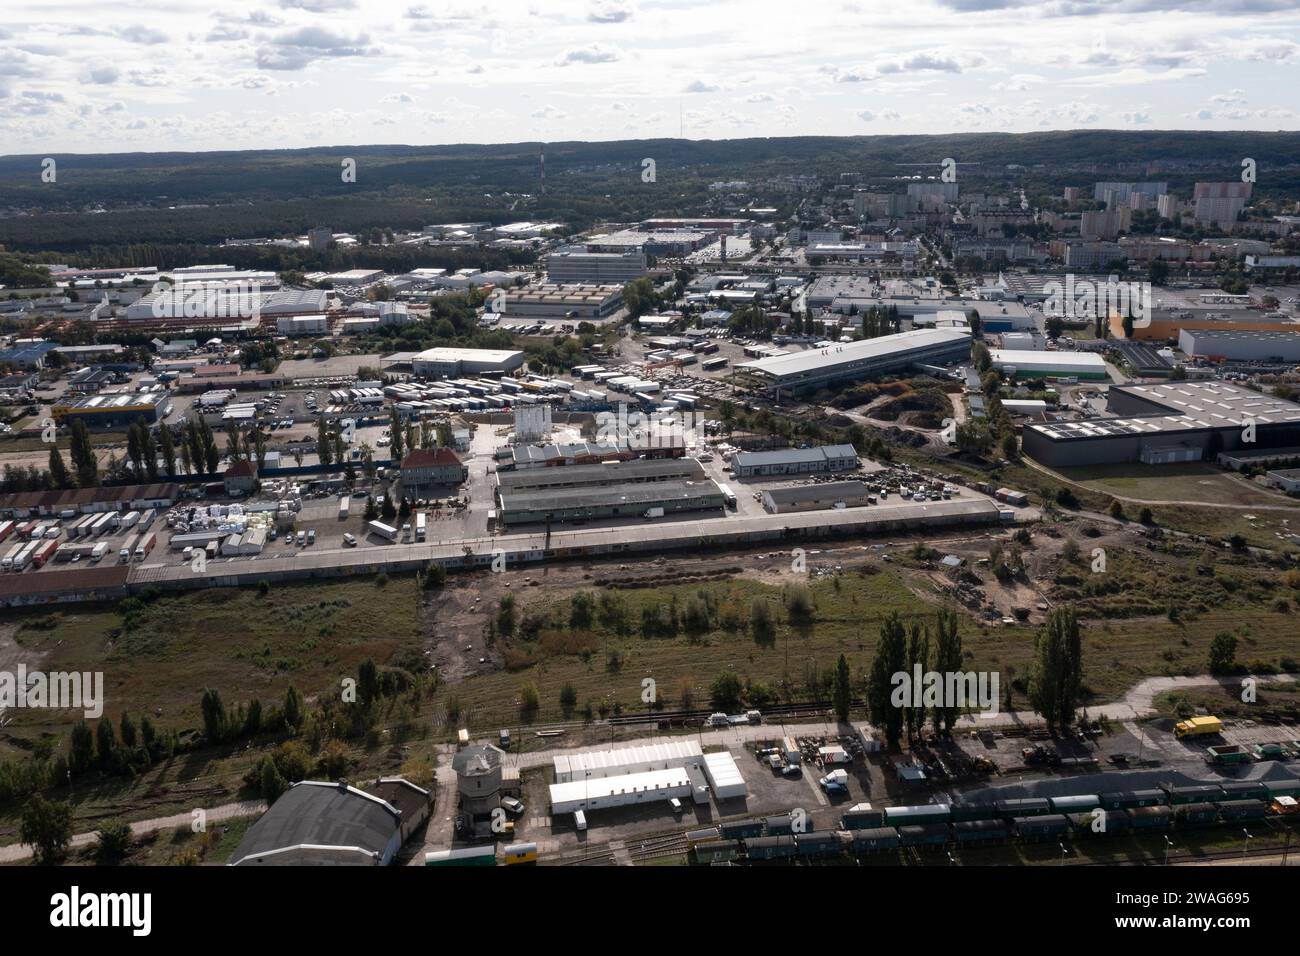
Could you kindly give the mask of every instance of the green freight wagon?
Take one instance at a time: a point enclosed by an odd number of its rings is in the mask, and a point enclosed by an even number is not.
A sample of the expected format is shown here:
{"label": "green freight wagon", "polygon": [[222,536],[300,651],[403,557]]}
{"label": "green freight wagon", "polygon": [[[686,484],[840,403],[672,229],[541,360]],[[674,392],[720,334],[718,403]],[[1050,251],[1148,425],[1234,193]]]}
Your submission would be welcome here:
{"label": "green freight wagon", "polygon": [[1252,758],[1250,752],[1240,745],[1231,744],[1217,747],[1211,747],[1207,749],[1207,757],[1210,762],[1217,765],[1231,765],[1251,762]]}

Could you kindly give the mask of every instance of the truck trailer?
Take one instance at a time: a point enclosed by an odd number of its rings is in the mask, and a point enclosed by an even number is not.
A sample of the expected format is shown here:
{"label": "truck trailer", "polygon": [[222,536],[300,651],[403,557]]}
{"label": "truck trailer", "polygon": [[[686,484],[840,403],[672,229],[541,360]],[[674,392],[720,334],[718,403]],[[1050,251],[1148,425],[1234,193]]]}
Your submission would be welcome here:
{"label": "truck trailer", "polygon": [[367,525],[367,531],[370,533],[386,539],[392,543],[396,543],[399,534],[398,529],[376,520],[370,521]]}

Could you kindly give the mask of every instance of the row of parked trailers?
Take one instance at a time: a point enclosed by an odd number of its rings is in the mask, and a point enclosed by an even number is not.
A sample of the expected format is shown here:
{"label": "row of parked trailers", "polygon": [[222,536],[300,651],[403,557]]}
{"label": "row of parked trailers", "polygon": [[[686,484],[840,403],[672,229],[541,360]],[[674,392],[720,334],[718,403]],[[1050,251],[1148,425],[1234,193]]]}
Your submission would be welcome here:
{"label": "row of parked trailers", "polygon": [[[1137,831],[1168,831],[1174,829],[1260,820],[1269,814],[1271,802],[1280,797],[1300,797],[1300,780],[1178,786],[1096,795],[1017,799],[975,804],[936,804],[875,809],[861,804],[844,812],[838,830],[795,832],[794,820],[788,815],[738,821],[687,833],[687,843],[699,863],[802,858],[868,853],[910,847],[961,846],[1002,842],[1034,842]],[[1104,819],[1104,828],[1098,829],[1097,819]]]}

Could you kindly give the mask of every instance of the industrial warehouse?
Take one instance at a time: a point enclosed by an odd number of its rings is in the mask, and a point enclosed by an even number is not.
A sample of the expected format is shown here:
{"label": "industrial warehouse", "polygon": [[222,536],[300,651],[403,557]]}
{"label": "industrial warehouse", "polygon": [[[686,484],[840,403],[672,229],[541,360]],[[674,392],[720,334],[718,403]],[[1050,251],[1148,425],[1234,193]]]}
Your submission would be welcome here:
{"label": "industrial warehouse", "polygon": [[892,372],[899,372],[921,364],[945,365],[968,359],[972,337],[967,329],[934,328],[909,331],[795,353],[775,356],[737,365],[736,370],[759,387],[768,388],[778,395],[783,392],[795,394],[828,387],[834,384],[860,381]]}
{"label": "industrial warehouse", "polygon": [[1169,383],[1110,387],[1107,409],[1125,417],[1068,422],[1028,423],[1023,430],[1024,453],[1046,466],[1061,467],[1134,462],[1153,464],[1198,461],[1219,452],[1230,452],[1244,447],[1259,450],[1300,445],[1300,405],[1227,383]]}
{"label": "industrial warehouse", "polygon": [[70,426],[73,421],[83,421],[88,428],[127,427],[142,417],[150,425],[163,419],[170,401],[169,393],[161,390],[131,394],[125,393],[102,394],[90,396],[70,404],[55,404],[50,411],[56,423]]}
{"label": "industrial warehouse", "polygon": [[699,744],[693,741],[678,741],[558,756],[554,758],[555,783],[549,787],[552,814],[557,815],[643,803],[662,802],[666,808],[668,800],[686,798],[697,804],[708,803],[710,793],[717,802],[744,798],[748,792],[745,781],[731,754],[726,751],[703,753]]}
{"label": "industrial warehouse", "polygon": [[500,491],[500,523],[509,526],[546,522],[578,521],[638,516],[652,518],[674,513],[697,511],[716,511],[723,507],[726,497],[717,484],[710,480],[696,481],[657,481],[624,486],[561,488],[514,492]]}
{"label": "industrial warehouse", "polygon": [[706,480],[705,471],[697,460],[690,458],[672,459],[640,459],[623,462],[612,461],[605,464],[581,465],[501,471],[496,474],[498,494],[503,494],[571,488],[598,487],[621,484],[638,484],[668,481],[689,482]]}
{"label": "industrial warehouse", "polygon": [[443,378],[451,376],[492,372],[512,372],[522,366],[525,357],[521,351],[436,347],[415,354],[410,358],[414,374],[434,378]]}
{"label": "industrial warehouse", "polygon": [[1053,378],[1072,377],[1103,380],[1108,377],[1106,364],[1101,355],[1076,351],[1058,352],[1031,350],[991,349],[990,353],[993,367],[1010,378]]}
{"label": "industrial warehouse", "polygon": [[763,492],[762,503],[767,513],[776,514],[837,508],[860,507],[869,505],[874,500],[867,485],[860,481],[841,481],[772,489]]}
{"label": "industrial warehouse", "polygon": [[1199,329],[1183,328],[1179,334],[1179,348],[1189,356],[1215,361],[1300,362],[1300,328],[1295,331],[1221,329]]}
{"label": "industrial warehouse", "polygon": [[834,472],[850,471],[858,467],[859,458],[852,445],[842,444],[807,448],[754,452],[739,452],[734,455],[732,465],[736,478],[773,477],[787,477]]}

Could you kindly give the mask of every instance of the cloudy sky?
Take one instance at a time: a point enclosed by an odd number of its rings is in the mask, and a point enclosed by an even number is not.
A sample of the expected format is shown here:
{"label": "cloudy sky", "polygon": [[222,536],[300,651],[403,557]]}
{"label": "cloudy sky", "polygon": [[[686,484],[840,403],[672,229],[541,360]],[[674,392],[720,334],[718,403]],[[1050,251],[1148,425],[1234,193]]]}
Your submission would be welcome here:
{"label": "cloudy sky", "polygon": [[1293,0],[782,0],[492,0],[488,3],[391,0],[139,0],[114,5],[84,0],[28,0],[0,17],[0,152],[29,153],[239,149],[366,143],[422,144],[686,136],[693,139],[812,134],[917,133],[1081,128],[1300,129],[1300,4]]}

